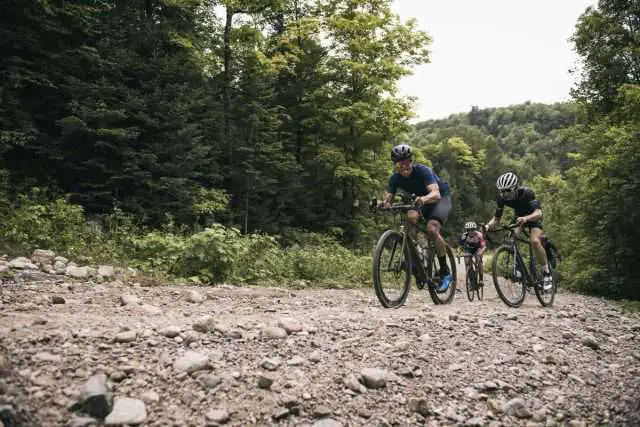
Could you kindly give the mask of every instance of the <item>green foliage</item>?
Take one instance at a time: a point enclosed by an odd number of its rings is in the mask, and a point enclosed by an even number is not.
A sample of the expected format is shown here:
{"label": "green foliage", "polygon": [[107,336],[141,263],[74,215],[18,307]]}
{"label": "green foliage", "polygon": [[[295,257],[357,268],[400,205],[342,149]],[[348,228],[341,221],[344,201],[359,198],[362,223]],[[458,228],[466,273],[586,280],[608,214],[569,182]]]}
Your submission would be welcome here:
{"label": "green foliage", "polygon": [[46,197],[39,188],[34,188],[29,195],[20,195],[17,201],[17,206],[9,208],[5,213],[3,220],[3,226],[0,230],[0,238],[7,251],[18,252],[30,251],[36,248],[49,248],[55,250],[63,250],[67,253],[80,254],[87,248],[82,239],[87,233],[83,210],[81,206],[69,204],[64,199],[59,199],[49,202],[42,202]]}
{"label": "green foliage", "polygon": [[[558,223],[552,210],[560,209],[554,197],[546,197],[547,188],[556,179],[561,177],[569,162],[569,153],[575,146],[575,137],[567,131],[578,121],[578,105],[561,103],[550,105],[525,103],[508,107],[481,109],[474,107],[469,113],[453,115],[446,119],[425,121],[417,124],[408,141],[417,148],[418,156],[416,160],[432,166],[435,172],[450,183],[452,190],[453,211],[444,230],[451,235],[459,233],[465,221],[471,220],[482,223],[489,219],[495,210],[495,181],[500,174],[509,170],[517,172],[525,185],[533,187],[543,204],[546,218],[553,228]],[[456,239],[449,239],[454,245]]]}
{"label": "green foliage", "polygon": [[[383,229],[394,224],[395,219],[372,216],[365,205],[385,188],[390,173],[389,150],[394,140],[414,144],[417,160],[431,166],[452,185],[453,213],[443,232],[452,243],[466,220],[487,221],[495,207],[495,178],[506,169],[516,171],[542,202],[546,229],[567,256],[562,272],[578,290],[638,298],[633,279],[639,275],[632,255],[637,252],[638,126],[640,122],[638,1],[601,0],[580,17],[572,40],[583,63],[582,78],[573,92],[575,102],[548,105],[531,103],[471,111],[409,126],[413,98],[398,96],[398,81],[416,65],[429,62],[429,36],[418,29],[416,20],[403,21],[391,11],[391,0],[179,0],[111,2],[6,0],[0,15],[0,75],[0,213],[4,219],[0,243],[13,252],[48,247],[67,255],[138,266],[152,275],[206,282],[285,283],[304,278],[329,285],[368,282],[371,247]],[[212,12],[224,8],[224,17]]]}
{"label": "green foliage", "polygon": [[638,17],[640,13],[640,5],[639,1],[600,0],[597,7],[590,7],[581,15],[572,38],[576,51],[582,59],[580,80],[573,91],[574,97],[588,107],[588,111],[593,117],[607,114],[617,108],[617,95],[619,87],[625,84],[640,84],[640,25]]}
{"label": "green foliage", "polygon": [[630,313],[640,313],[640,300],[634,300],[622,299],[624,300],[619,300],[615,302],[619,305],[619,306],[623,312]]}
{"label": "green foliage", "polygon": [[272,284],[290,283],[298,278],[291,257],[286,254],[273,237],[261,234],[250,234],[242,238],[242,244],[236,256],[231,275],[231,280],[235,282],[253,284]]}
{"label": "green foliage", "polygon": [[568,205],[567,201],[565,197],[573,191],[565,179],[560,174],[556,173],[555,174],[546,176],[537,176],[532,181],[532,187],[535,189],[537,197],[543,207],[543,217],[545,234],[554,239],[555,243],[561,247],[564,246],[557,239],[563,235],[563,230],[566,225]]}
{"label": "green foliage", "polygon": [[150,232],[140,236],[135,236],[131,239],[130,244],[129,254],[132,266],[139,268],[143,271],[166,277],[179,266],[186,251],[186,240],[181,236],[170,233],[154,232]]}
{"label": "green foliage", "polygon": [[307,241],[314,243],[303,245],[296,245],[287,250],[287,255],[293,263],[295,277],[327,285],[346,284],[352,286],[359,286],[370,281],[370,274],[371,258],[369,254],[365,256],[358,256],[341,245],[333,238],[316,234],[310,234]]}
{"label": "green foliage", "polygon": [[573,284],[579,289],[608,296],[640,299],[640,294],[636,282],[640,271],[636,260],[640,239],[637,225],[640,221],[637,208],[640,204],[640,177],[637,172],[640,168],[640,131],[637,101],[640,91],[640,86],[625,85],[621,87],[616,109],[609,118],[597,122],[583,131],[579,141],[581,145],[579,164],[569,172],[569,188],[560,195],[567,197],[567,219],[571,219],[571,228],[567,231],[569,272]]}
{"label": "green foliage", "polygon": [[166,280],[186,280],[199,283],[218,283],[226,281],[250,284],[291,284],[303,280],[330,286],[360,286],[368,281],[371,261],[369,256],[357,256],[329,236],[292,230],[285,248],[272,236],[254,233],[242,235],[239,230],[216,224],[194,233],[177,233],[169,223],[164,230],[146,231],[135,224],[132,217],[117,208],[101,220],[87,221],[81,206],[70,204],[63,200],[46,201],[47,197],[35,189],[31,195],[19,197],[19,205],[8,214],[0,238],[0,243],[4,249],[16,254],[28,253],[37,248],[47,248],[72,258],[136,267],[144,273]]}

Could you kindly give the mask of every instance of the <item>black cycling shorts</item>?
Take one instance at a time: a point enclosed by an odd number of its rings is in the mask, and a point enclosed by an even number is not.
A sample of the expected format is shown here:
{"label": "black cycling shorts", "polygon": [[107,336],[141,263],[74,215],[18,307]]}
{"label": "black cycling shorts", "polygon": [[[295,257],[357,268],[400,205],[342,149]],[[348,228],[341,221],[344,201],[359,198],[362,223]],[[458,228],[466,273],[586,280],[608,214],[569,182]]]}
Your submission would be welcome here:
{"label": "black cycling shorts", "polygon": [[452,206],[451,199],[449,195],[442,197],[437,203],[433,204],[429,204],[422,206],[421,210],[425,221],[434,220],[440,221],[441,226],[445,224],[451,212]]}

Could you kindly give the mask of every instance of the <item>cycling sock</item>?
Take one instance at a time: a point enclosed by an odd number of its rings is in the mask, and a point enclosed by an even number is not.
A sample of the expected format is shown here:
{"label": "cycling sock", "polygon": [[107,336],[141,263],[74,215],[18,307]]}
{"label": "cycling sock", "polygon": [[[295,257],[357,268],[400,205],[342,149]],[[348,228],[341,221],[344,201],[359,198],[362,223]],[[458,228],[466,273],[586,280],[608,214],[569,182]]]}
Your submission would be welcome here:
{"label": "cycling sock", "polygon": [[549,267],[548,263],[546,264],[545,264],[543,268],[543,272],[545,275],[549,275],[550,274]]}

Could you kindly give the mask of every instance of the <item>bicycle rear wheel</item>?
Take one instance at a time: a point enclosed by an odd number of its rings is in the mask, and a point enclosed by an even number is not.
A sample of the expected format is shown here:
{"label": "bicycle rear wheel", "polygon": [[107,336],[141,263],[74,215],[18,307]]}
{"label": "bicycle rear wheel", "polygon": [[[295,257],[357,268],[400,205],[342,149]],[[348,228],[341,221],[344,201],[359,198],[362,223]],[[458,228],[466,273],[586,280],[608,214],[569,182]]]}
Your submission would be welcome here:
{"label": "bicycle rear wheel", "polygon": [[470,302],[474,300],[477,283],[476,285],[475,272],[473,267],[470,262],[466,269],[466,290],[467,296]]}
{"label": "bicycle rear wheel", "polygon": [[440,264],[434,247],[430,252],[430,260],[428,264],[431,270],[427,272],[430,279],[428,282],[428,288],[430,296],[434,303],[435,304],[448,304],[452,302],[455,296],[457,281],[457,272],[455,260],[455,256],[451,247],[447,244],[445,258],[450,273],[452,277],[449,287],[444,293],[437,293],[436,288],[440,279]]}
{"label": "bicycle rear wheel", "polygon": [[[393,230],[387,230],[381,236],[374,250],[372,268],[374,289],[377,297],[382,306],[386,308],[396,308],[402,306],[405,302],[409,294],[411,282],[410,255],[407,247],[402,249],[403,236],[400,232]],[[393,292],[394,286],[398,292]],[[393,287],[387,288],[388,284]]]}
{"label": "bicycle rear wheel", "polygon": [[517,268],[515,255],[509,246],[503,245],[498,248],[493,257],[492,264],[492,276],[497,293],[501,300],[509,307],[518,307],[522,305],[526,296],[525,286],[522,272]]}

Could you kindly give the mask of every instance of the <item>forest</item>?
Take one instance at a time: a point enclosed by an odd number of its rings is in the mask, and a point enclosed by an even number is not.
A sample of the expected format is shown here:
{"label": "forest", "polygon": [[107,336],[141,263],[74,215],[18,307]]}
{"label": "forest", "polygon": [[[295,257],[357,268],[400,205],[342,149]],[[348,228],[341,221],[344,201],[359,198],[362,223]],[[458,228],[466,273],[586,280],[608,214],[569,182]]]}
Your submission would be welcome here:
{"label": "forest", "polygon": [[640,1],[602,0],[579,16],[571,41],[581,61],[569,102],[550,105],[529,102],[497,108],[474,108],[442,119],[412,123],[414,99],[398,95],[398,82],[417,65],[430,63],[430,36],[417,28],[417,21],[393,14],[392,0],[5,0],[0,18],[0,251],[18,255],[41,247],[82,260],[132,266],[167,280],[202,283],[233,281],[254,284],[300,282],[345,286],[370,284],[371,250],[381,231],[392,223],[367,209],[370,199],[381,196],[393,167],[388,154],[400,140],[414,145],[417,160],[431,166],[451,184],[454,211],[444,235],[453,244],[465,221],[487,222],[495,207],[495,180],[502,171],[513,170],[539,195],[545,215],[545,230],[561,247],[563,285],[581,292],[615,298],[640,300],[640,264],[634,259],[640,248],[640,13]]}

